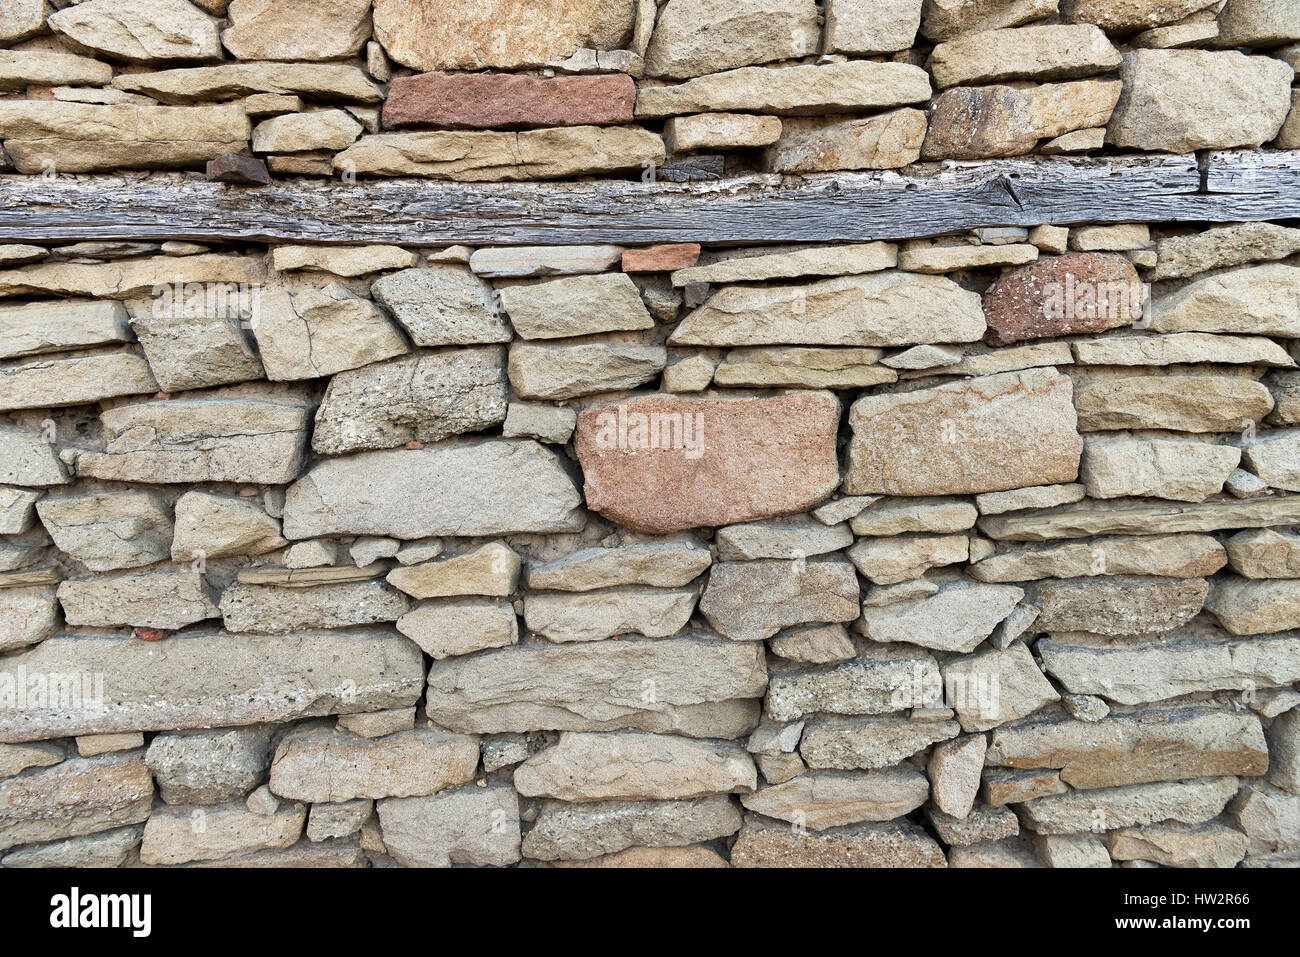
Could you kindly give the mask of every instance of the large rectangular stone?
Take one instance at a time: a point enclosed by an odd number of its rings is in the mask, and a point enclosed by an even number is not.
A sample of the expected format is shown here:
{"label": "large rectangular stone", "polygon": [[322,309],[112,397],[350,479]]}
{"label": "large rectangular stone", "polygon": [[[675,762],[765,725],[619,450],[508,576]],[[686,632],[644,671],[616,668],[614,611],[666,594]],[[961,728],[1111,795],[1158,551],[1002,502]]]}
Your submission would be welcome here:
{"label": "large rectangular stone", "polygon": [[217,481],[280,484],[297,479],[305,457],[312,409],[286,401],[250,399],[196,399],[150,402],[121,406],[103,413],[101,418],[106,434],[105,451],[80,453],[76,464],[78,475],[129,482],[186,483]]}
{"label": "large rectangular stone", "polygon": [[507,74],[457,73],[435,72],[394,79],[383,109],[383,126],[390,128],[425,125],[453,128],[503,129],[529,127],[551,127],[632,123],[636,89],[633,79],[623,74],[547,78]]}
{"label": "large rectangular stone", "polygon": [[865,59],[824,65],[802,65],[779,68],[747,67],[699,77],[677,85],[640,88],[635,109],[638,117],[649,118],[704,112],[737,111],[784,115],[819,114],[865,111],[928,101],[931,92],[929,77],[921,68],[904,63],[875,63]]}
{"label": "large rectangular stone", "polygon": [[1027,513],[982,517],[979,522],[980,529],[989,537],[1000,540],[1037,541],[1111,534],[1143,535],[1253,528],[1300,523],[1300,494],[1248,500],[1222,499],[1193,504],[1152,504],[1140,501],[1108,502],[1086,502]]}
{"label": "large rectangular stone", "polygon": [[1161,782],[1079,791],[1039,798],[1020,805],[1021,822],[1024,827],[1038,834],[1059,834],[1118,829],[1168,820],[1191,824],[1203,823],[1217,816],[1238,789],[1238,780],[1235,776],[1174,782]]}
{"label": "large rectangular stone", "polygon": [[150,96],[164,103],[177,104],[233,99],[261,93],[300,95],[323,100],[362,103],[378,103],[384,99],[384,91],[373,83],[360,68],[349,64],[256,62],[252,63],[230,63],[217,66],[183,68],[141,73],[121,73],[113,80],[113,87],[119,90]]}
{"label": "large rectangular stone", "polygon": [[0,358],[10,358],[129,341],[132,337],[126,310],[121,303],[109,301],[62,301],[53,303],[37,302],[21,305],[0,307]]}
{"label": "large rectangular stone", "polygon": [[53,101],[6,100],[0,103],[0,135],[15,168],[21,173],[38,174],[52,164],[60,173],[110,171],[118,169],[154,169],[197,168],[215,156],[246,151],[251,130],[247,115],[239,104],[197,107],[146,106],[131,104],[104,105]]}
{"label": "large rectangular stone", "polygon": [[[87,734],[229,726],[404,707],[417,702],[423,683],[423,661],[419,649],[407,639],[389,631],[359,630],[273,637],[216,633],[183,635],[156,644],[129,637],[59,636],[2,660],[0,672],[0,742],[17,742]],[[52,680],[56,694],[43,691]]]}
{"label": "large rectangular stone", "polygon": [[[839,480],[836,443],[840,409],[838,400],[829,392],[795,392],[767,398],[692,398],[664,395],[635,397],[613,406],[589,408],[579,415],[575,446],[584,474],[587,505],[619,524],[644,532],[661,533],[702,526],[718,526],[804,511],[829,497]],[[748,476],[744,483],[736,483],[736,475]]]}
{"label": "large rectangular stone", "polygon": [[[859,346],[899,346],[927,343],[972,342],[984,336],[986,326],[978,295],[962,288],[946,277],[886,270],[801,284],[764,287],[725,286],[683,320],[669,338],[670,344],[708,346],[817,345]],[[739,269],[746,261],[741,260],[725,264]]]}
{"label": "large rectangular stone", "polygon": [[170,312],[189,308],[187,285],[192,283],[215,284],[206,294],[228,284],[255,287],[266,279],[263,258],[212,254],[200,254],[186,257],[162,256],[95,263],[48,261],[13,270],[0,271],[0,296],[43,295],[73,296],[115,300],[156,297],[155,305]]}
{"label": "large rectangular stone", "polygon": [[410,540],[439,535],[465,536],[579,531],[585,523],[581,497],[563,460],[553,451],[531,440],[453,440],[425,448],[370,452],[321,462],[287,491],[284,513],[284,535],[293,540],[333,534],[382,535]]}
{"label": "large rectangular stone", "polygon": [[865,396],[853,404],[849,418],[853,432],[845,490],[849,494],[882,494],[916,496],[987,492],[1075,481],[1084,444],[1077,431],[1070,379],[1049,368],[984,377],[906,393]]}
{"label": "large rectangular stone", "polygon": [[1278,687],[1300,680],[1300,635],[1290,633],[1235,638],[1212,626],[1196,623],[1166,634],[1144,638],[1116,638],[1082,633],[1054,633],[1039,641],[1036,648],[1045,669],[1068,693],[1100,695],[1123,704],[1140,704],[1197,692]]}
{"label": "large rectangular stone", "polygon": [[317,804],[362,799],[422,796],[471,780],[479,762],[479,741],[476,737],[452,734],[434,728],[422,727],[370,739],[333,728],[329,722],[299,724],[279,741],[270,773],[269,788],[278,797]]}
{"label": "large rectangular stone", "polygon": [[145,358],[132,350],[109,350],[67,357],[41,357],[9,365],[0,365],[0,410],[14,410],[73,406],[100,402],[105,399],[131,395],[156,393],[158,386]]}
{"label": "large rectangular stone", "polygon": [[1075,788],[1084,789],[1227,775],[1258,776],[1268,769],[1268,751],[1259,717],[1248,711],[1233,711],[1216,707],[1196,706],[1113,713],[1099,721],[1079,721],[1057,711],[993,729],[985,764],[1023,769],[1060,769],[1061,780]]}
{"label": "large rectangular stone", "polygon": [[546,730],[600,731],[623,728],[682,733],[695,737],[737,738],[756,723],[757,703],[734,700],[760,697],[766,687],[767,674],[762,644],[685,638],[570,644],[550,647],[516,646],[432,663],[425,709],[434,723],[464,733]]}
{"label": "large rectangular stone", "polygon": [[738,742],[695,740],[675,736],[637,733],[599,734],[564,732],[558,744],[525,761],[515,771],[514,784],[522,795],[573,801],[653,799],[687,799],[718,793],[753,791],[758,781],[753,760]]}
{"label": "large rectangular stone", "polygon": [[365,136],[333,159],[334,169],[366,175],[420,176],[461,181],[514,181],[559,178],[653,168],[663,162],[666,149],[659,135],[637,127],[572,126],[510,132],[482,131],[440,131],[387,133]]}
{"label": "large rectangular stone", "polygon": [[111,829],[144,821],[149,815],[154,792],[152,779],[139,750],[89,759],[73,758],[51,767],[37,769],[0,781],[0,850],[22,844],[55,841]]}

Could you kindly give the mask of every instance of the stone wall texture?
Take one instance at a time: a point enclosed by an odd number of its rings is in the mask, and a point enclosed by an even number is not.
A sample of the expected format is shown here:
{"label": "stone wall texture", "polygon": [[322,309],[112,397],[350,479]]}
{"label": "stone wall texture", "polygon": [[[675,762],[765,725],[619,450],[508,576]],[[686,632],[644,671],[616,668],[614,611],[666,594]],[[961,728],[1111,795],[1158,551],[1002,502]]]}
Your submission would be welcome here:
{"label": "stone wall texture", "polygon": [[[1300,224],[1277,221],[1215,225],[1054,223],[856,244],[519,246],[313,245],[92,239],[0,246],[0,866],[1265,867],[1300,866]],[[605,178],[693,181],[757,172],[798,176],[1021,156],[1299,149],[1300,4],[1289,0],[265,0],[1,0],[0,171],[7,180],[104,175],[232,182],[394,176],[473,181]]]}

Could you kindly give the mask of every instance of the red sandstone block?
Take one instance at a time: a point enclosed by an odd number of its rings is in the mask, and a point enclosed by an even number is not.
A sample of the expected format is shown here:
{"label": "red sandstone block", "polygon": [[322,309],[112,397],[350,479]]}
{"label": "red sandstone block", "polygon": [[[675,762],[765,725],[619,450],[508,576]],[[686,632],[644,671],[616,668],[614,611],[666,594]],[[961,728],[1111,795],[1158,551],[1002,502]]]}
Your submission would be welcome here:
{"label": "red sandstone block", "polygon": [[622,74],[544,78],[503,74],[445,73],[433,72],[394,80],[383,109],[383,123],[386,128],[423,125],[443,127],[486,128],[539,127],[632,123],[636,89],[632,78]]}
{"label": "red sandstone block", "polygon": [[1096,332],[1131,324],[1141,313],[1141,284],[1133,264],[1123,256],[1086,253],[1073,253],[1054,257],[1043,257],[1034,263],[1009,272],[988,288],[983,297],[983,307],[988,328],[987,341],[994,345],[1005,345],[1020,341]]}
{"label": "red sandstone block", "polygon": [[695,398],[661,394],[631,398],[615,405],[587,409],[579,415],[575,446],[585,479],[584,493],[588,506],[627,529],[659,534],[697,527],[713,527],[804,511],[828,498],[840,482],[836,444],[841,403],[829,392],[804,391],[763,398]]}
{"label": "red sandstone block", "polygon": [[666,272],[691,267],[697,262],[701,251],[699,243],[662,244],[654,247],[626,249],[622,255],[622,270],[626,273]]}

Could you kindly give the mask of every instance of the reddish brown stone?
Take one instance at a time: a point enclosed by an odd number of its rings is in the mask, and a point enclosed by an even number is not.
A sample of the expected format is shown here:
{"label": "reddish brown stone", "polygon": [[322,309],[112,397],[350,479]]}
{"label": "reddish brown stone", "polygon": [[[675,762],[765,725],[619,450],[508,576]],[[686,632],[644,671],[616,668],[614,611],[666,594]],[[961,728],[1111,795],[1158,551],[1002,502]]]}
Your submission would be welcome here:
{"label": "reddish brown stone", "polygon": [[240,185],[269,185],[270,177],[266,164],[262,159],[229,154],[225,154],[208,162],[206,166],[206,178],[211,181],[222,182]]}
{"label": "reddish brown stone", "polygon": [[618,124],[632,122],[636,92],[634,80],[622,74],[544,78],[505,74],[445,73],[435,72],[395,79],[383,109],[383,124],[388,128],[422,125],[469,128],[507,128]]}
{"label": "reddish brown stone", "polygon": [[665,533],[689,528],[718,526],[802,511],[828,498],[840,481],[835,445],[841,405],[831,393],[804,391],[768,398],[729,399],[657,395],[636,397],[614,405],[588,409],[579,415],[575,446],[585,477],[585,495],[588,506],[623,526],[647,533]]}
{"label": "reddish brown stone", "polygon": [[989,287],[984,296],[983,305],[988,331],[986,338],[992,345],[1004,345],[1020,341],[1102,331],[1130,324],[1141,315],[1142,287],[1133,264],[1124,256],[1087,253],[1071,253],[1066,255],[1041,258],[1034,263],[1009,272]]}
{"label": "reddish brown stone", "polygon": [[691,267],[697,262],[701,251],[699,243],[682,243],[661,245],[645,248],[626,249],[622,255],[622,270],[626,273],[668,272]]}

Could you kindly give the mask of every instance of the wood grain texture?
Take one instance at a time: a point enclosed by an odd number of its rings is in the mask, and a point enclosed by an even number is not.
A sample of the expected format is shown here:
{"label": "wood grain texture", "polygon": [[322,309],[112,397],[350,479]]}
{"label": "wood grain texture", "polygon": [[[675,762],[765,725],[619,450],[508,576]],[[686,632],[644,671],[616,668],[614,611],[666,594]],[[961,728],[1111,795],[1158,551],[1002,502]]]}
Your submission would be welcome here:
{"label": "wood grain texture", "polygon": [[701,184],[610,180],[576,183],[470,184],[412,180],[363,180],[351,183],[305,179],[279,181],[262,188],[232,187],[181,174],[156,174],[146,178],[92,177],[61,179],[0,176],[0,242],[44,242],[100,239],[339,243],[468,244],[481,245],[698,242],[705,244],[859,241],[929,236],[983,226],[1028,226],[1085,222],[1213,222],[1300,217],[1300,152],[1232,152],[1190,156],[1133,156],[1101,158],[1033,158],[880,172],[827,174],[792,180],[772,175],[754,175]]}

